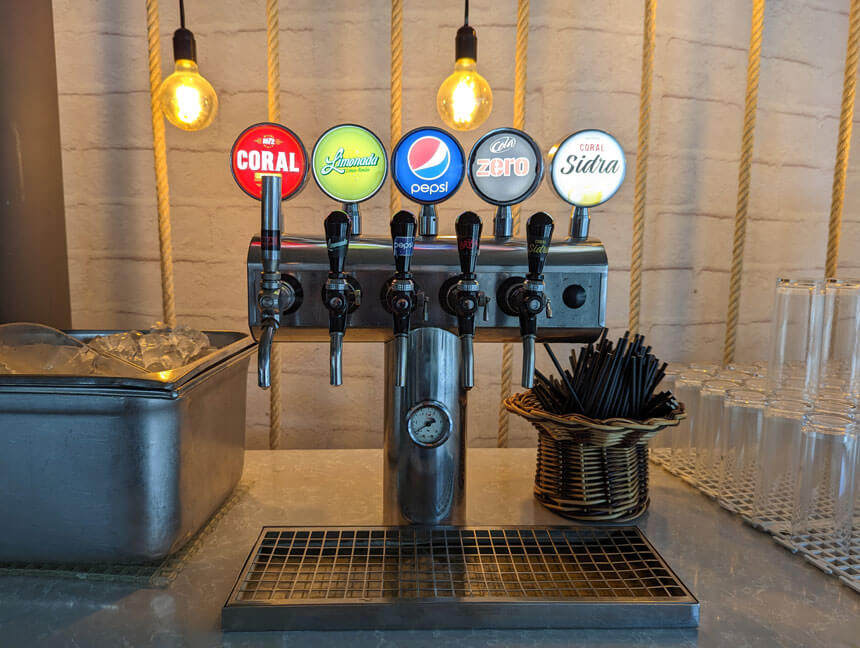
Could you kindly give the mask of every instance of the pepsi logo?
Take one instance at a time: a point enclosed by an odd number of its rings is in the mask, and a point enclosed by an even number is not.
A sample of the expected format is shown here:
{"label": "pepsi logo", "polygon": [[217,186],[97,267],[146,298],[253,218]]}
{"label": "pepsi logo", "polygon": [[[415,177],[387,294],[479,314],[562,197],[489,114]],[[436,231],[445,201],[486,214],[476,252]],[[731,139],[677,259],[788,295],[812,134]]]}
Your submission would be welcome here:
{"label": "pepsi logo", "polygon": [[427,182],[442,177],[449,168],[451,157],[449,147],[438,137],[428,135],[418,138],[410,147],[407,153],[407,160],[409,168],[415,176]]}
{"label": "pepsi logo", "polygon": [[446,200],[457,191],[462,182],[465,168],[465,158],[462,148],[456,139],[444,130],[433,127],[420,127],[404,135],[393,149],[391,157],[391,170],[392,178],[399,191],[412,200],[424,204],[435,204]]}

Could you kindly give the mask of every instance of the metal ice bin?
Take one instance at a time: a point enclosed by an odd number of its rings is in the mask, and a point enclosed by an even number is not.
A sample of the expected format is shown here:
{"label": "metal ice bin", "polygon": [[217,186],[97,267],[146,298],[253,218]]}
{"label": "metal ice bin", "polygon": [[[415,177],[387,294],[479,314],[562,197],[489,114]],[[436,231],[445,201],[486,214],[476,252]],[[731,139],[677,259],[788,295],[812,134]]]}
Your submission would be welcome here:
{"label": "metal ice bin", "polygon": [[[181,369],[134,378],[6,375],[0,378],[0,561],[97,562],[135,562],[160,559],[181,547],[212,515],[237,485],[243,469],[247,369],[254,342],[242,332],[206,332],[217,351]],[[83,341],[115,331],[73,331],[69,334]]]}

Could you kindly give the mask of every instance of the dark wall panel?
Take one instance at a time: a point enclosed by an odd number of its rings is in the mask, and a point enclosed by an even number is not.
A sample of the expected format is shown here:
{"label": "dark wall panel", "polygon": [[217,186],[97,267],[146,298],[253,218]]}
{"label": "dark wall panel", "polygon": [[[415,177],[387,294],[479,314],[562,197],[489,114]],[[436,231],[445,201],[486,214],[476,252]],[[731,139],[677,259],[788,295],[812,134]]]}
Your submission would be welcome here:
{"label": "dark wall panel", "polygon": [[58,103],[52,8],[50,0],[3,1],[0,24],[0,323],[14,321],[37,321],[61,328],[70,328],[71,321],[63,194]]}

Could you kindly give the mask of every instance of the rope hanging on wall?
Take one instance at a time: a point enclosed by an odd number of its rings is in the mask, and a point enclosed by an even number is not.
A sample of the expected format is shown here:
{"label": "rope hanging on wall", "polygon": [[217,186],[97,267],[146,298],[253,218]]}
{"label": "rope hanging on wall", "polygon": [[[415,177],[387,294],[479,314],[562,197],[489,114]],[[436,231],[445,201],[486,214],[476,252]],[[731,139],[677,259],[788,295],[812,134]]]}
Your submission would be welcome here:
{"label": "rope hanging on wall", "polygon": [[847,45],[837,151],[832,188],[832,198],[829,222],[825,271],[825,277],[836,277],[837,273],[842,213],[844,201],[845,187],[852,132],[858,65],[858,51],[860,51],[860,0],[850,0],[849,29]]}
{"label": "rope hanging on wall", "polygon": [[655,42],[657,0],[645,0],[643,38],[642,67],[640,89],[638,137],[635,180],[629,302],[629,331],[634,334],[640,331],[641,294],[647,176],[649,148],[651,96]]}
{"label": "rope hanging on wall", "polygon": [[[276,123],[280,122],[280,82],[279,59],[279,11],[278,0],[266,0],[267,68],[268,121]],[[270,416],[269,445],[270,449],[277,449],[280,445],[281,423],[281,356],[279,344],[273,344],[271,350],[270,365],[271,369],[270,398]]]}
{"label": "rope hanging on wall", "polygon": [[[525,94],[527,83],[527,64],[529,17],[530,0],[518,0],[516,35],[514,92],[514,109],[513,124],[514,128],[522,130],[525,124]],[[497,441],[497,447],[508,447],[509,415],[503,401],[510,395],[512,386],[513,344],[505,343],[502,350],[501,384]],[[520,205],[515,205],[512,210],[513,224],[513,234],[518,233],[521,217]]]}
{"label": "rope hanging on wall", "polygon": [[158,91],[161,85],[161,55],[159,25],[158,0],[146,0],[147,30],[153,143],[154,165],[156,185],[157,208],[162,294],[163,322],[173,328],[176,323],[170,209],[164,119],[160,104]]}
{"label": "rope hanging on wall", "polygon": [[[391,32],[390,53],[391,59],[390,82],[390,141],[392,149],[400,139],[402,132],[402,66],[403,62],[402,45],[402,24],[403,0],[391,0]],[[399,211],[401,203],[400,194],[393,182],[389,182],[389,208],[392,215]]]}
{"label": "rope hanging on wall", "polygon": [[727,365],[734,360],[741,291],[744,249],[750,186],[750,173],[754,144],[759,78],[765,0],[753,0],[744,115],[743,129],[738,179],[738,187],[727,315],[723,359],[723,364]]}

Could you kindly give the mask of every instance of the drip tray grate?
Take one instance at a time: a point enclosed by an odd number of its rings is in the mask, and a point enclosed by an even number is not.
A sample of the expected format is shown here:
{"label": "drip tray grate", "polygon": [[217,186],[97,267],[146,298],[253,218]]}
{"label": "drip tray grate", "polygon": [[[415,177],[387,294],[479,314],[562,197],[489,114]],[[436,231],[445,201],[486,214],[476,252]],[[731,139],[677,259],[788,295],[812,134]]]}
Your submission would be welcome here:
{"label": "drip tray grate", "polygon": [[264,527],[221,614],[223,630],[468,628],[697,627],[700,604],[636,527],[398,527],[314,528]]}

